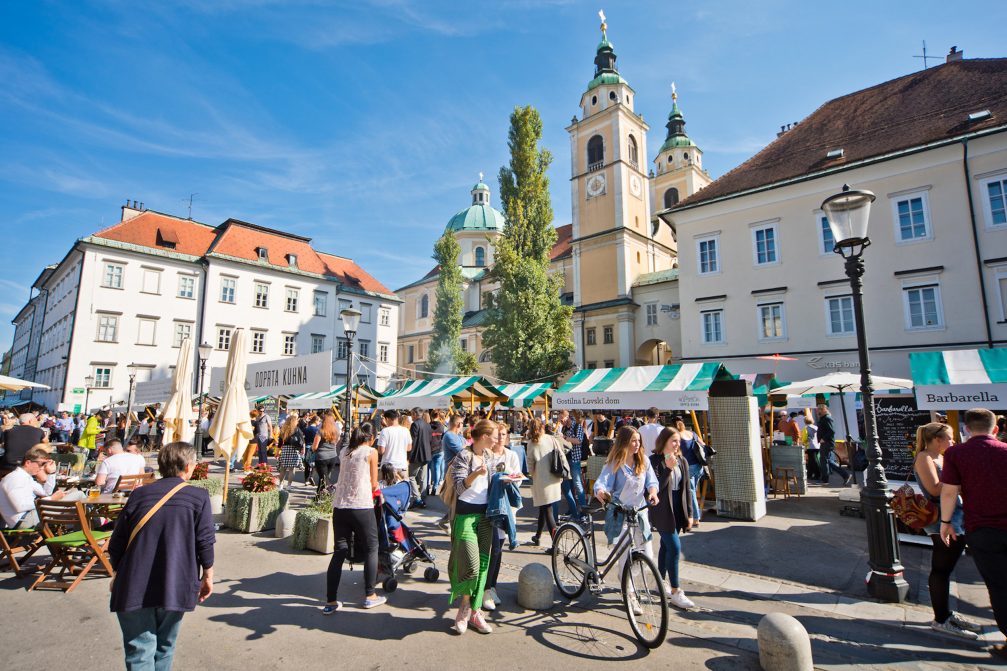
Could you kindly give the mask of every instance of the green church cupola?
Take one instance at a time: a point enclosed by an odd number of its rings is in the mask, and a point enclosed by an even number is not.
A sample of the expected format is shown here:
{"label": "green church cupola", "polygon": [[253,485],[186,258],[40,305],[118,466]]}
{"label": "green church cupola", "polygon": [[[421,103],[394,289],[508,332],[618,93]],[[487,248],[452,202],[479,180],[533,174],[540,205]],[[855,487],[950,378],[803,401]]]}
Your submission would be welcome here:
{"label": "green church cupola", "polygon": [[685,119],[677,103],[678,93],[674,82],[671,84],[673,105],[666,126],[668,132],[664,143],[659,150],[659,154],[667,150],[677,147],[683,147],[694,146],[694,143],[685,132]]}
{"label": "green church cupola", "polygon": [[594,61],[596,66],[595,73],[595,78],[605,73],[609,73],[618,74],[616,63],[617,57],[614,51],[614,46],[609,41],[607,37],[607,25],[604,11],[599,11],[599,16],[601,19],[601,26],[602,38],[597,48],[596,57]]}
{"label": "green church cupola", "polygon": [[481,171],[479,174],[479,182],[472,188],[471,193],[473,198],[472,205],[490,205],[490,188],[483,182],[484,175]]}

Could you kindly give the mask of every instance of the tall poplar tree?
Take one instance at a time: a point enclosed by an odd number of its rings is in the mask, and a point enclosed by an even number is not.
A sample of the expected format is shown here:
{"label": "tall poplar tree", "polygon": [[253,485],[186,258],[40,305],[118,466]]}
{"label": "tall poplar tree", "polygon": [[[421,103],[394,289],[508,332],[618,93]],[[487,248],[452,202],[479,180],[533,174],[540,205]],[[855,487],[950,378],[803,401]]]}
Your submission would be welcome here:
{"label": "tall poplar tree", "polygon": [[550,151],[538,147],[542,134],[542,121],[534,106],[514,108],[509,133],[510,165],[499,170],[500,194],[506,221],[503,233],[495,243],[495,261],[489,276],[501,286],[491,299],[484,343],[488,348],[498,376],[511,382],[524,382],[556,376],[569,369],[571,356],[574,350],[571,320],[572,308],[561,304],[562,276],[550,275],[550,253],[557,239],[546,172],[552,160]]}
{"label": "tall poplar tree", "polygon": [[439,272],[434,315],[433,335],[429,355],[429,371],[465,375],[474,373],[478,368],[477,360],[472,353],[462,351],[460,344],[463,316],[462,276],[458,261],[460,246],[451,231],[446,231],[435,245],[433,257],[439,265]]}

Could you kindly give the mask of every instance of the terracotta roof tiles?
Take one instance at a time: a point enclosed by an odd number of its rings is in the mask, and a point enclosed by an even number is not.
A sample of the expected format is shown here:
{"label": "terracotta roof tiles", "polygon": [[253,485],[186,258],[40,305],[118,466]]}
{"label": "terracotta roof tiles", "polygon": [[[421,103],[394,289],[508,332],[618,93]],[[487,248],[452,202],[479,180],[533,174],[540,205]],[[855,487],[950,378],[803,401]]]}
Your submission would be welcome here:
{"label": "terracotta roof tiles", "polygon": [[217,237],[216,229],[201,223],[186,219],[182,219],[150,210],[146,210],[131,218],[113,225],[94,234],[94,237],[135,245],[160,249],[193,256],[203,256]]}

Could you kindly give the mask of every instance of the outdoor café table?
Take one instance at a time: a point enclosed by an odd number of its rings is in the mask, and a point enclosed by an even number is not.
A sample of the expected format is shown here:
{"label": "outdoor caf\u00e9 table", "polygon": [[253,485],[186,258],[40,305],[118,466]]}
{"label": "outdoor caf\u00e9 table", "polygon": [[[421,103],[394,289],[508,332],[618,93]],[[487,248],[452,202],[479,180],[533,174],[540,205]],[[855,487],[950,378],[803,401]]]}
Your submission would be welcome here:
{"label": "outdoor caf\u00e9 table", "polygon": [[82,501],[89,512],[88,519],[93,519],[97,517],[101,517],[113,520],[117,518],[127,501],[129,497],[116,497],[110,493],[108,494],[101,494],[96,498],[90,498],[86,496]]}

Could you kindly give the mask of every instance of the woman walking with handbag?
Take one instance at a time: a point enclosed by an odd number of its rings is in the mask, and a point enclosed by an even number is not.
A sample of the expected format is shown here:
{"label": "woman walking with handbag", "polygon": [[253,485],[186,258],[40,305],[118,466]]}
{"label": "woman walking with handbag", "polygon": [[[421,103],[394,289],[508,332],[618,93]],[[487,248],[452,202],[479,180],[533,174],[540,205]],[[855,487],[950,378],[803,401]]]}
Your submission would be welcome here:
{"label": "woman walking with handbag", "polygon": [[938,520],[923,529],[930,535],[933,542],[931,569],[928,582],[934,618],[930,625],[936,631],[975,641],[982,631],[981,627],[951,610],[949,605],[950,577],[966,546],[962,501],[958,499],[951,521],[956,536],[946,546],[939,536],[939,519],[941,483],[940,478],[943,466],[943,454],[954,442],[951,426],[935,422],[918,427],[916,441],[916,458],[914,462],[914,472],[924,493],[938,510]]}
{"label": "woman walking with handbag", "polygon": [[[552,436],[546,434],[541,420],[533,418],[526,424],[527,438],[527,461],[532,480],[533,505],[538,509],[538,519],[535,533],[531,539],[531,545],[539,546],[543,528],[547,529],[551,539],[556,529],[556,524],[553,507],[562,497],[563,475],[554,473],[552,467],[558,452],[558,459],[563,463],[567,462],[561,444]],[[566,471],[570,472],[567,464]]]}
{"label": "woman walking with handbag", "polygon": [[669,602],[677,607],[688,610],[696,606],[680,588],[678,568],[681,554],[681,542],[679,534],[689,530],[693,525],[695,515],[692,502],[691,484],[688,473],[688,466],[680,452],[680,435],[677,429],[664,428],[655,440],[655,450],[650,460],[659,484],[659,503],[649,511],[651,522],[661,538],[658,565],[659,574],[668,580]]}
{"label": "woman walking with handbag", "polygon": [[679,417],[675,421],[675,426],[680,436],[680,450],[688,465],[693,510],[695,511],[693,527],[698,529],[703,512],[697,497],[698,485],[703,475],[707,460],[705,446],[699,436],[692,431],[687,429],[683,420]]}

